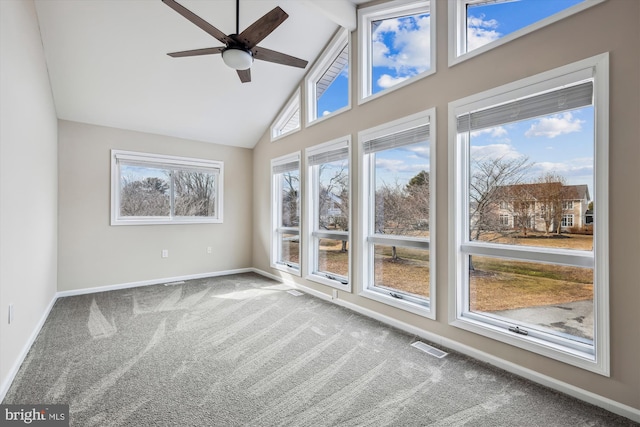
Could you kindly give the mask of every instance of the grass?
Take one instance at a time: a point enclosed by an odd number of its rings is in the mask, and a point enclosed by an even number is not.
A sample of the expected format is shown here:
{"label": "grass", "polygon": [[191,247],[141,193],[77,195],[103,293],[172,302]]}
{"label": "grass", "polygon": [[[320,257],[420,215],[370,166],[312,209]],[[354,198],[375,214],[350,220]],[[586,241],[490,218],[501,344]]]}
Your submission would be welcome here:
{"label": "grass", "polygon": [[[473,256],[473,269],[470,275],[470,308],[474,311],[490,312],[511,309],[593,300],[593,269],[544,264]],[[393,259],[391,246],[376,245],[374,267],[376,285],[428,298],[429,294],[429,251],[417,249],[397,247],[397,259]],[[511,236],[492,239],[495,243],[504,243],[533,246],[585,250],[591,250],[593,242],[592,235],[563,235],[559,237],[538,236],[534,235],[524,238]],[[322,240],[321,252],[321,270],[347,276],[349,256],[347,252],[343,252],[339,241]],[[293,242],[292,252],[297,254],[298,244]]]}

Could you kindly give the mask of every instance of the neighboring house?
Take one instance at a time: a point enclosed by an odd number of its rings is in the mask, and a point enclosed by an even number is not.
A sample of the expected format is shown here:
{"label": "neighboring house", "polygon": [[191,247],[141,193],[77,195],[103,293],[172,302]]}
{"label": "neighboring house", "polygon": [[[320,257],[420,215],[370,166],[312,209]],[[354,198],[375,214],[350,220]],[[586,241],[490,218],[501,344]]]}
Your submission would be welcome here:
{"label": "neighboring house", "polygon": [[340,197],[331,192],[324,190],[321,195],[320,212],[320,223],[326,226],[335,224],[338,217],[344,216],[343,211],[343,202]]}
{"label": "neighboring house", "polygon": [[500,187],[496,192],[494,210],[500,228],[508,228],[547,232],[568,231],[573,228],[582,228],[593,221],[592,215],[588,215],[590,196],[587,185],[563,185],[559,182],[550,183],[519,184]]}

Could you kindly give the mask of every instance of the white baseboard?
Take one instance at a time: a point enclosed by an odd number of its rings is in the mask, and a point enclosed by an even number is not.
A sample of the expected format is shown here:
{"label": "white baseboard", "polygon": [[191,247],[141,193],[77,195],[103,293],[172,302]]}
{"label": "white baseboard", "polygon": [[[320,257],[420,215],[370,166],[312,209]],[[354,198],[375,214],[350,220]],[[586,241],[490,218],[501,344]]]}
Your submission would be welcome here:
{"label": "white baseboard", "polygon": [[57,297],[64,297],[89,294],[108,291],[146,286],[196,279],[221,276],[251,272],[255,270],[251,268],[242,268],[240,269],[228,270],[222,271],[196,274],[154,279],[141,281],[96,287],[86,288],[75,290],[61,291],[57,293]]}
{"label": "white baseboard", "polygon": [[640,423],[640,410],[580,388],[484,352],[459,342],[424,330],[396,319],[338,298],[334,298],[330,295],[297,283],[292,280],[280,277],[259,269],[251,269],[256,273],[297,288],[309,294],[344,307],[434,343],[463,354],[534,382],[576,398],[632,420]]}
{"label": "white baseboard", "polygon": [[58,297],[56,293],[53,297],[22,349],[10,370],[7,376],[0,386],[0,402],[3,401],[7,393],[26,357],[41,330],[53,307]]}

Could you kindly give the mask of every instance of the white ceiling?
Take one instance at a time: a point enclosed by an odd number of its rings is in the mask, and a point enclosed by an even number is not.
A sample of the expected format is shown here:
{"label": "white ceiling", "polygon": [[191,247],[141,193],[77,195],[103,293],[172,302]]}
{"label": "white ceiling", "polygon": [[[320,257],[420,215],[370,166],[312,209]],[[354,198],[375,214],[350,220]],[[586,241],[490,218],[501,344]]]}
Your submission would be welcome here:
{"label": "white ceiling", "polygon": [[[307,70],[256,60],[251,68],[252,82],[242,84],[235,71],[225,66],[220,55],[173,58],[165,55],[170,52],[217,46],[222,44],[159,0],[35,0],[57,114],[62,119],[159,134],[240,147],[253,148],[338,27],[335,10],[344,10],[355,15],[354,5],[362,0],[289,0],[240,0],[240,31],[278,5],[289,14],[289,18],[258,45],[308,60]],[[223,32],[235,34],[235,0],[177,0],[184,6]]]}

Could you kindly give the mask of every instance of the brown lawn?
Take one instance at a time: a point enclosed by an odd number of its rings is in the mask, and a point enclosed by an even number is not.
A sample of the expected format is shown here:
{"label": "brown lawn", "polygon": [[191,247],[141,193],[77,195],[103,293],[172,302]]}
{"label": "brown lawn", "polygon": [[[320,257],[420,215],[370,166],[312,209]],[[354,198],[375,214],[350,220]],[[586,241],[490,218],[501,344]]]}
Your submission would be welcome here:
{"label": "brown lawn", "polygon": [[[471,276],[470,310],[490,312],[494,311],[588,300],[593,300],[593,273],[592,269],[497,259],[474,256]],[[376,285],[429,298],[429,258],[428,251],[397,247],[398,259],[393,260],[390,246],[376,246],[374,270]],[[492,241],[499,243],[583,250],[592,250],[593,237],[589,235],[563,235],[559,237],[540,236],[523,238],[498,238]],[[337,274],[346,275],[348,270],[348,252],[343,252],[340,242],[324,240],[321,249],[321,270]]]}

